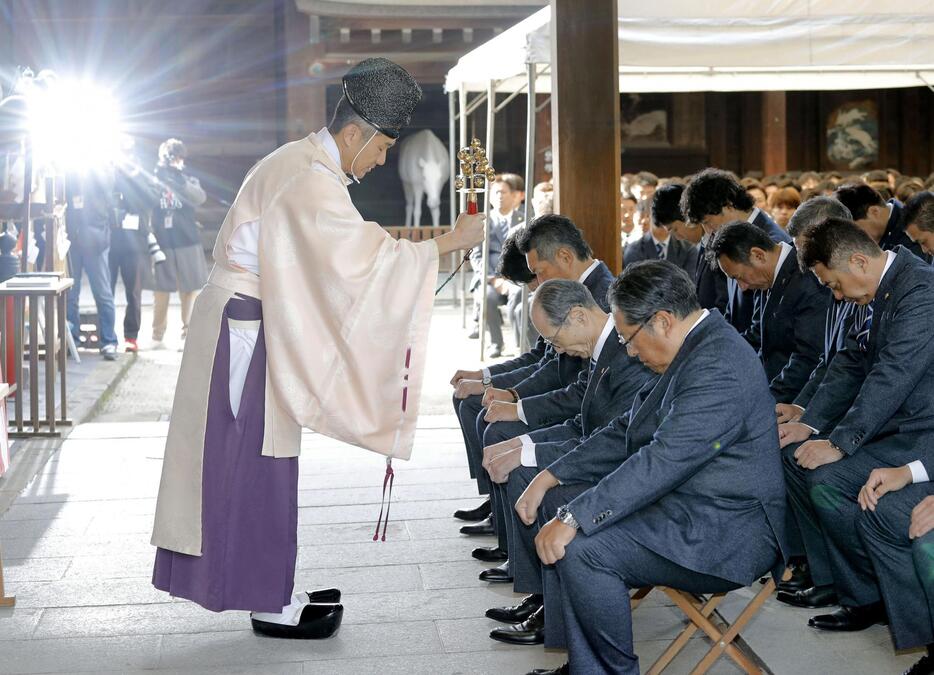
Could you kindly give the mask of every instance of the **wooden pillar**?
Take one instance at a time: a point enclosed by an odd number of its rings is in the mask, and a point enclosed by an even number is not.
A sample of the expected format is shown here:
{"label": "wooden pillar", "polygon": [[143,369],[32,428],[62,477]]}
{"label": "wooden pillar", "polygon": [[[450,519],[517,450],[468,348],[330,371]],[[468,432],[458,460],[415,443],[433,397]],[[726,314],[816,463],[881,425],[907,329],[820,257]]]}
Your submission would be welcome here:
{"label": "wooden pillar", "polygon": [[554,153],[556,211],[572,219],[583,232],[598,258],[602,260],[617,274],[621,269],[620,212],[620,156],[617,0],[551,0],[552,108],[552,146]]}
{"label": "wooden pillar", "polygon": [[768,91],[762,93],[762,119],[763,139],[762,143],[763,167],[765,175],[771,175],[785,172],[788,168],[786,95],[785,91]]}
{"label": "wooden pillar", "polygon": [[316,61],[325,54],[325,48],[319,39],[317,18],[300,12],[294,7],[294,2],[287,2],[286,7],[286,16],[284,32],[285,42],[285,118],[284,133],[287,141],[298,140],[319,129],[327,124],[325,69]]}

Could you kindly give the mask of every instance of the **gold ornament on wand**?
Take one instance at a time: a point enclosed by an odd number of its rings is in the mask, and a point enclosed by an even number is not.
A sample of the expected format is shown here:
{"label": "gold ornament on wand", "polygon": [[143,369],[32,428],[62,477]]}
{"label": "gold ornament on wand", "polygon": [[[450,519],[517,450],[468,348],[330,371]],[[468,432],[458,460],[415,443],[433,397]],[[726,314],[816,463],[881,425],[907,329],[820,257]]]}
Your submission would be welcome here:
{"label": "gold ornament on wand", "polygon": [[474,138],[469,146],[461,148],[457,155],[460,165],[460,173],[455,179],[455,189],[460,192],[465,192],[467,196],[467,214],[478,214],[477,194],[486,191],[486,186],[495,178],[495,171],[489,164],[485,149],[481,145],[479,139]]}

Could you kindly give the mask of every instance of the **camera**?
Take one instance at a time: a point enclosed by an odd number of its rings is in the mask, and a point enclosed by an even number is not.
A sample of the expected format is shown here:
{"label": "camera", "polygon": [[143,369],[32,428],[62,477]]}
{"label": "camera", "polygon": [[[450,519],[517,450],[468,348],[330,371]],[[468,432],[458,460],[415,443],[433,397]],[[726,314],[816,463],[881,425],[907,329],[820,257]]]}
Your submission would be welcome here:
{"label": "camera", "polygon": [[161,249],[154,234],[150,232],[147,237],[147,245],[148,253],[154,264],[158,264],[164,262],[166,259],[166,255]]}

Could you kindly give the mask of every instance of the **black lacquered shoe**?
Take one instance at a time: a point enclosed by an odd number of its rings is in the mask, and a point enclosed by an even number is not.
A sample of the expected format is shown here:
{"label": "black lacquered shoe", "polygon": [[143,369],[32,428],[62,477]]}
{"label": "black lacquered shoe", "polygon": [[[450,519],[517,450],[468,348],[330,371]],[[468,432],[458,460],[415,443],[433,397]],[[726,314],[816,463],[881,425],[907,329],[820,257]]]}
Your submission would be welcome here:
{"label": "black lacquered shoe", "polygon": [[465,521],[472,522],[476,522],[481,521],[487,518],[491,515],[491,500],[489,498],[479,506],[473,509],[462,509],[458,510],[453,514],[454,518]]}
{"label": "black lacquered shoe", "polygon": [[796,607],[814,609],[834,606],[838,604],[838,597],[833,586],[816,586],[804,590],[791,593],[779,592],[776,597],[779,602]]}
{"label": "black lacquered shoe", "polygon": [[869,605],[858,607],[841,606],[838,610],[829,614],[814,616],[808,621],[808,625],[821,630],[839,632],[854,632],[864,630],[878,623],[887,624],[887,617],[884,606],[880,601]]}
{"label": "black lacquered shoe", "polygon": [[491,619],[508,624],[517,624],[527,620],[531,615],[543,606],[543,596],[539,594],[532,594],[523,599],[520,603],[511,607],[504,607],[492,608],[486,611],[485,616]]}
{"label": "black lacquered shoe", "polygon": [[304,607],[298,624],[294,626],[257,620],[251,617],[252,628],[255,633],[275,638],[294,639],[323,639],[328,638],[335,634],[341,625],[344,607],[340,604],[309,604]]}
{"label": "black lacquered shoe", "polygon": [[508,553],[505,551],[497,547],[480,547],[472,550],[472,557],[483,562],[501,562],[508,559]]}
{"label": "black lacquered shoe", "polygon": [[336,588],[329,588],[307,592],[306,593],[309,603],[315,603],[332,604],[339,603],[341,599],[341,591]]}
{"label": "black lacquered shoe", "polygon": [[536,645],[544,643],[545,628],[544,619],[544,608],[539,608],[524,622],[514,625],[493,629],[490,633],[490,638],[504,643],[520,645]]}

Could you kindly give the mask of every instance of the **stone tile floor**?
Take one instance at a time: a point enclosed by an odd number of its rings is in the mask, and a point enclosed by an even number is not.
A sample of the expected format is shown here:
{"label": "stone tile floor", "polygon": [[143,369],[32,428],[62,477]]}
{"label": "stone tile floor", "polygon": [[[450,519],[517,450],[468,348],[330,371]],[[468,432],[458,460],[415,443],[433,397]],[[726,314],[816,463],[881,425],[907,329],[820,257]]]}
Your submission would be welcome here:
{"label": "stone tile floor", "polygon": [[[404,674],[519,673],[564,662],[564,653],[498,644],[486,636],[495,623],[483,618],[484,609],[516,601],[509,588],[481,584],[476,576],[485,566],[469,557],[472,548],[493,541],[459,536],[452,511],[477,502],[454,417],[445,413],[452,367],[476,362],[476,343],[462,338],[459,312],[442,307],[433,328],[425,407],[412,462],[399,462],[387,543],[372,542],[385,463],[380,457],[309,433],[304,436],[301,464],[297,588],[337,585],[345,591],[345,621],[336,638],[321,642],[286,642],[253,636],[245,612],[214,614],[154,590],[150,584],[153,551],[148,542],[160,471],[168,408],[179,359],[177,351],[143,353],[93,422],[78,427],[0,518],[0,550],[3,554],[8,592],[17,595],[17,608],[0,610],[0,673],[143,671],[226,673],[397,673]],[[775,673],[900,673],[919,655],[894,655],[886,628],[877,627],[855,635],[826,635],[807,629],[808,611],[796,611],[770,600],[743,635]],[[634,614],[635,646],[646,668],[682,628],[682,615],[655,593]],[[705,640],[697,637],[668,672],[687,673],[708,648]],[[753,592],[747,588],[723,604],[726,616],[734,616]],[[712,673],[738,673],[732,663],[721,659]]]}

